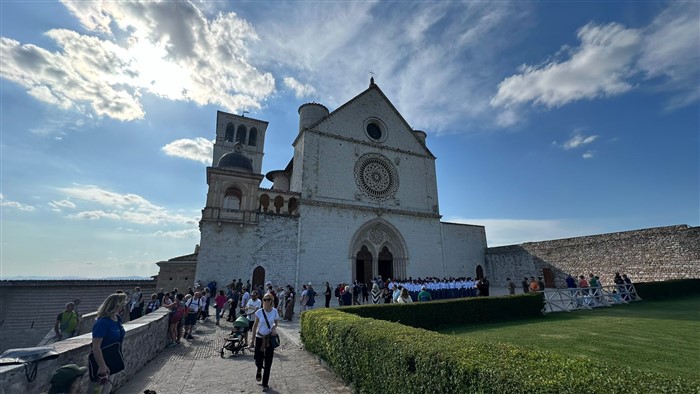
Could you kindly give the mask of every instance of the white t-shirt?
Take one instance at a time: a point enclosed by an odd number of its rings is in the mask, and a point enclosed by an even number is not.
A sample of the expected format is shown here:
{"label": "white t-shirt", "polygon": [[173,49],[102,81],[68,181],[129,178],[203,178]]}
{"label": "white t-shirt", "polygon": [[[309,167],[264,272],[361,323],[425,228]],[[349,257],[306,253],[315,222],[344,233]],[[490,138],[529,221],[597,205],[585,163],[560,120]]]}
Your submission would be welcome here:
{"label": "white t-shirt", "polygon": [[256,312],[260,308],[262,303],[261,299],[254,300],[250,298],[247,303],[246,308],[246,316],[247,314],[249,320],[252,320]]}
{"label": "white t-shirt", "polygon": [[265,314],[269,323],[269,328],[263,315],[263,308],[256,310],[255,315],[258,320],[258,328],[257,335],[263,336],[271,334],[271,329],[274,325],[275,321],[279,319],[278,311],[274,308],[269,312],[265,311]]}

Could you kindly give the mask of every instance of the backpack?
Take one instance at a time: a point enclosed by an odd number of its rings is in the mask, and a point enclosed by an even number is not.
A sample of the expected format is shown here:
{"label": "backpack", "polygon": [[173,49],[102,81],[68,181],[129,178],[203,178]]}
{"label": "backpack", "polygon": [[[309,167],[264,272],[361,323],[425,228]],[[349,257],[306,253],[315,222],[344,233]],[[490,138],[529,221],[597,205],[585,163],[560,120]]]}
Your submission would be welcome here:
{"label": "backpack", "polygon": [[186,308],[180,303],[178,303],[178,306],[170,312],[169,322],[171,323],[175,323],[179,322],[184,315],[185,311]]}

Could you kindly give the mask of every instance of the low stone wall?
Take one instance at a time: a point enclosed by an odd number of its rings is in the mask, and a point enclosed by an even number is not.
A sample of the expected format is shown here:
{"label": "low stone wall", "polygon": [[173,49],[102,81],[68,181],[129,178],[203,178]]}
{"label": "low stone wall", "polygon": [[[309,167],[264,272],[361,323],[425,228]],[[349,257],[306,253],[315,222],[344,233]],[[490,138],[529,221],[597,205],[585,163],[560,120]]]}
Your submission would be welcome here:
{"label": "low stone wall", "polygon": [[565,239],[489,248],[486,253],[487,271],[495,285],[493,280],[504,281],[509,276],[518,286],[524,277],[537,276],[546,277],[545,273],[550,273],[556,287],[565,287],[565,279],[567,274],[588,276],[589,272],[601,277],[603,284],[612,284],[615,271],[626,274],[635,282],[649,282],[673,279],[700,278],[700,227],[692,227],[685,225],[679,225]]}
{"label": "low stone wall", "polygon": [[[60,366],[72,363],[83,366],[87,366],[92,341],[91,332],[83,335],[51,344],[59,354],[57,359],[39,361],[36,378],[32,383],[27,381],[24,365],[18,365],[0,366],[0,393],[42,393],[48,391],[52,374]],[[125,370],[111,377],[115,388],[126,382],[159,353],[168,343],[167,329],[168,325],[168,311],[162,308],[150,314],[124,324],[126,334],[123,344],[123,352],[126,366]],[[89,379],[86,375],[82,381],[82,386],[80,392],[87,392]]]}

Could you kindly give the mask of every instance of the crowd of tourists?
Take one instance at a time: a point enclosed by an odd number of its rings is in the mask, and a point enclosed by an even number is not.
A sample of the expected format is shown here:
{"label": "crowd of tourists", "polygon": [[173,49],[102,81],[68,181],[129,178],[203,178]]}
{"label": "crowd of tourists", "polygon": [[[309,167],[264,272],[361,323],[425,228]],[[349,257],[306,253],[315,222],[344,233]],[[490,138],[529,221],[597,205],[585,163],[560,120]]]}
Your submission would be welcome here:
{"label": "crowd of tourists", "polygon": [[[215,324],[220,325],[220,319],[232,322],[246,321],[245,342],[254,353],[256,368],[255,379],[262,385],[263,391],[269,391],[270,370],[274,357],[275,343],[279,344],[276,330],[279,320],[292,321],[296,309],[302,312],[313,308],[323,300],[326,308],[334,297],[338,306],[369,304],[422,302],[439,299],[488,296],[490,283],[487,278],[431,278],[385,279],[378,277],[367,283],[340,283],[333,287],[327,282],[317,292],[311,282],[303,284],[300,295],[292,285],[274,287],[271,281],[254,287],[250,282],[232,281],[223,289],[217,289],[217,283],[213,281],[204,287],[199,281],[182,293],[177,287],[166,293],[163,289],[145,298],[138,286],[129,293],[119,291],[107,297],[98,310],[92,333],[93,340],[87,368],[72,364],[60,367],[51,379],[52,387],[66,389],[52,392],[74,392],[69,390],[78,386],[76,381],[89,371],[91,392],[110,393],[113,375],[124,368],[120,347],[125,333],[122,323],[164,308],[169,310],[168,347],[176,347],[183,340],[194,340],[194,329],[197,324],[209,321],[210,306],[215,310]],[[57,317],[54,329],[58,340],[75,335],[79,317],[75,310],[75,303],[71,301]],[[587,290],[601,288],[602,284],[598,276],[589,273],[588,277],[581,275],[576,279],[569,274],[566,279],[567,288]],[[521,283],[522,292],[543,291],[546,287],[541,277],[525,277]],[[627,276],[616,273],[613,281],[623,297],[630,297],[626,287],[632,283]],[[510,294],[515,294],[516,284],[508,277],[506,286]],[[253,338],[247,340],[249,333]]]}

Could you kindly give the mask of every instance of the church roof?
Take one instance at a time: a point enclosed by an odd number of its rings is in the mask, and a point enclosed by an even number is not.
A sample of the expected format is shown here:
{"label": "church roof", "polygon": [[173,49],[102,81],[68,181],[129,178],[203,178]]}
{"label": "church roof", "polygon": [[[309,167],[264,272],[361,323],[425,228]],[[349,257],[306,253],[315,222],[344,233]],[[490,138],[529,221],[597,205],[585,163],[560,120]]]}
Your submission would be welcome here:
{"label": "church roof", "polygon": [[[358,100],[369,92],[374,90],[386,101],[390,108],[397,116],[407,129],[412,130],[414,129],[412,128],[401,114],[383,92],[378,85],[374,83],[374,78],[371,78],[370,84],[368,88],[327,115],[323,117],[313,124],[308,127],[310,129],[316,126],[325,120],[333,116],[338,112]],[[425,150],[430,157],[435,158],[435,157],[422,140],[415,133],[411,133],[418,142]],[[303,132],[301,129],[293,144],[294,145],[299,137]]]}
{"label": "church roof", "polygon": [[172,258],[167,261],[196,261],[198,256],[198,253],[192,253],[194,254],[185,255]]}

